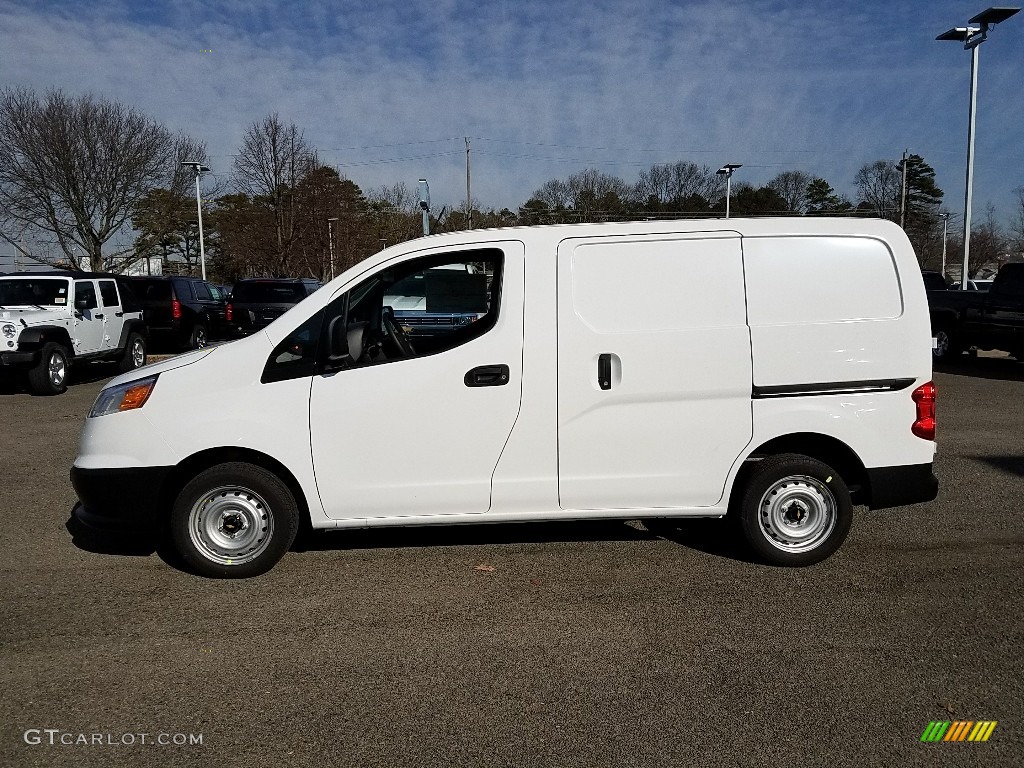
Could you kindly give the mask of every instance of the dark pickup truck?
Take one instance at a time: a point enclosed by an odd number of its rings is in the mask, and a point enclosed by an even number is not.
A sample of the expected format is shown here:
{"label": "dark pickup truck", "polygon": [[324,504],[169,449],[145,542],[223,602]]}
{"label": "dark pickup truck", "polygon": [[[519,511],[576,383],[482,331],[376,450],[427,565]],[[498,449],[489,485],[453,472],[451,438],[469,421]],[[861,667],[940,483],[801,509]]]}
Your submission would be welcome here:
{"label": "dark pickup truck", "polygon": [[1024,362],[1024,263],[1005,264],[997,274],[988,292],[944,289],[926,282],[933,334],[935,339],[934,357],[935,361],[955,361],[964,351],[972,349],[1005,351]]}

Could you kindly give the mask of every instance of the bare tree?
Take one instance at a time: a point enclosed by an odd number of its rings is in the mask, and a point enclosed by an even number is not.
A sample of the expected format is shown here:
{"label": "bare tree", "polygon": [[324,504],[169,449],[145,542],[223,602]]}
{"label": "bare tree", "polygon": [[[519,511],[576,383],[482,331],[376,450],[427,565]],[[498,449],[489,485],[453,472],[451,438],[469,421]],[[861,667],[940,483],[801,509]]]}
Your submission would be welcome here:
{"label": "bare tree", "polygon": [[984,218],[972,228],[970,248],[970,278],[986,278],[995,274],[1009,259],[1008,244],[997,218],[995,208],[991,203],[985,206]]}
{"label": "bare tree", "polygon": [[244,136],[242,146],[234,161],[234,181],[236,189],[254,200],[265,199],[274,213],[277,260],[277,271],[286,275],[298,236],[298,206],[294,191],[299,183],[317,164],[316,154],[305,140],[303,134],[295,124],[284,124],[276,112],[251,125]]}
{"label": "bare tree", "polygon": [[1011,220],[1011,241],[1010,246],[1013,252],[1012,257],[1014,261],[1024,260],[1024,187],[1019,187],[1014,190],[1016,198],[1014,209],[1014,213]]}
{"label": "bare tree", "polygon": [[76,248],[84,250],[94,271],[108,268],[132,248],[105,255],[103,246],[124,230],[136,202],[155,187],[173,187],[181,171],[178,164],[185,150],[205,159],[205,149],[185,136],[174,136],[163,126],[130,107],[85,95],[73,99],[57,89],[41,99],[30,89],[19,88],[0,91],[0,237],[24,252],[15,230],[34,227],[54,235],[69,265],[79,267]]}
{"label": "bare tree", "polygon": [[692,162],[680,161],[675,163],[656,165],[640,172],[638,181],[633,190],[633,197],[639,204],[652,207],[655,202],[660,205],[669,204],[678,204],[686,200],[698,197],[710,202],[723,193],[721,178],[707,166],[699,166]]}
{"label": "bare tree", "polygon": [[798,213],[805,213],[809,206],[809,192],[810,184],[815,180],[811,175],[799,170],[781,172],[770,180],[766,186],[773,191],[786,202],[787,209],[791,212]]}
{"label": "bare tree", "polygon": [[894,161],[886,160],[878,160],[861,167],[855,178],[855,184],[862,207],[879,217],[898,221],[901,189],[901,175]]}

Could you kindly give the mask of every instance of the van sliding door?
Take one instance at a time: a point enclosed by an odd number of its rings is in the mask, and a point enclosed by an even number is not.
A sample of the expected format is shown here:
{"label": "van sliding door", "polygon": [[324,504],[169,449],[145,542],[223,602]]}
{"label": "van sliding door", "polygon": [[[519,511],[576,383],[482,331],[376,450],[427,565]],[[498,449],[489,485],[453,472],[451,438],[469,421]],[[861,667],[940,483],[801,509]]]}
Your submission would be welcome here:
{"label": "van sliding door", "polygon": [[722,499],[726,475],[752,434],[750,341],[746,320],[741,246],[739,235],[714,233],[627,237],[568,239],[558,248],[558,442],[560,507],[575,510],[701,507],[715,505]]}

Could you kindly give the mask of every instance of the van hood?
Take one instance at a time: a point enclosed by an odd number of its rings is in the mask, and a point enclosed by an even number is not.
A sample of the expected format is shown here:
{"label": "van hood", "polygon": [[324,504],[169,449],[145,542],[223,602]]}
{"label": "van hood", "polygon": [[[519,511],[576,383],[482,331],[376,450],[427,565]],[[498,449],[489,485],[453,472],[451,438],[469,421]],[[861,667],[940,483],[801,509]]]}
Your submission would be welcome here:
{"label": "van hood", "polygon": [[193,364],[216,352],[219,347],[209,347],[178,355],[172,358],[138,368],[114,378],[107,383],[104,389],[162,373]]}

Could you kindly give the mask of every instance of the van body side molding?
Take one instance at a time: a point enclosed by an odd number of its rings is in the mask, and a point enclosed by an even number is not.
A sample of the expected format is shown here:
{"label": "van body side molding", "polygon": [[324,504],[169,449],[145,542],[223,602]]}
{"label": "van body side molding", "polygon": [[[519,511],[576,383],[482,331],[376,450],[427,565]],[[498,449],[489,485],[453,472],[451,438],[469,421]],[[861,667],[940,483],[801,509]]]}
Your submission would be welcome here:
{"label": "van body side molding", "polygon": [[767,386],[753,385],[752,390],[752,397],[756,399],[821,395],[850,394],[869,392],[900,391],[909,387],[915,382],[914,378],[891,379],[839,382]]}

